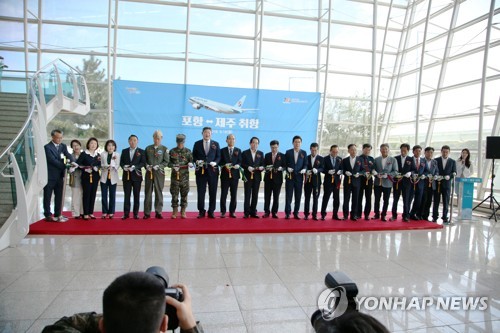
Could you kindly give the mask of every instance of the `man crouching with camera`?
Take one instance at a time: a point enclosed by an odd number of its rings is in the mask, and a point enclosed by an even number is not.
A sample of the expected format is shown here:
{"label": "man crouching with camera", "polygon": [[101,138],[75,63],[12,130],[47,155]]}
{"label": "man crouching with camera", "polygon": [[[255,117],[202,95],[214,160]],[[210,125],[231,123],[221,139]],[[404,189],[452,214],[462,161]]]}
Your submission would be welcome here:
{"label": "man crouching with camera", "polygon": [[[181,333],[202,333],[203,329],[196,321],[193,314],[191,304],[191,296],[187,287],[181,283],[168,288],[168,276],[160,267],[161,275],[157,274],[158,266],[153,272],[130,272],[115,279],[105,290],[103,296],[103,314],[97,314],[93,312],[76,314],[70,317],[63,317],[52,325],[45,327],[42,333],[134,333],[152,333],[165,332],[169,330],[175,330],[179,325]],[[166,291],[174,289],[179,290],[174,297],[167,296],[172,293]]]}

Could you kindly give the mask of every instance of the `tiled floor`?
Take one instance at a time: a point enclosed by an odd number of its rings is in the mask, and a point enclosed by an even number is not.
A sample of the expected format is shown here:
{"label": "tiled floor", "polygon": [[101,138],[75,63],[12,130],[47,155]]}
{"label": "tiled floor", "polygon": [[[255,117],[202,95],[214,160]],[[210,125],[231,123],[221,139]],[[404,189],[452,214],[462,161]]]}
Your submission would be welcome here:
{"label": "tiled floor", "polygon": [[[486,311],[439,310],[431,306],[425,310],[401,311],[363,310],[382,321],[391,331],[426,332],[500,332],[500,264],[496,255],[500,248],[500,239],[495,222],[476,217],[472,222],[461,222],[438,231],[378,232],[352,233],[165,236],[47,236],[27,237],[17,248],[9,248],[0,252],[0,332],[39,332],[46,325],[65,315],[94,310],[100,312],[102,291],[116,276],[131,270],[143,270],[153,265],[163,266],[169,273],[171,281],[187,283],[192,293],[195,313],[207,332],[313,332],[309,317],[317,308],[317,296],[325,287],[323,282],[326,272],[338,270],[345,272],[356,282],[361,296],[489,296],[488,307]],[[171,219],[164,223],[174,223]]]}

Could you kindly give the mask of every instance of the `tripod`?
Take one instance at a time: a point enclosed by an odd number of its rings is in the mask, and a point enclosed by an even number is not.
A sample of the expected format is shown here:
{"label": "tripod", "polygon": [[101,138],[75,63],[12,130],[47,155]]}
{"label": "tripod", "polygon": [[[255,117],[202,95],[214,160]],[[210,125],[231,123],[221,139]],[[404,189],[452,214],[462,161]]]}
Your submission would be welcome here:
{"label": "tripod", "polygon": [[[487,197],[473,208],[473,210],[474,210],[480,206],[485,202],[490,199],[489,208],[492,212],[489,218],[490,220],[494,215],[495,219],[495,222],[497,222],[497,217],[496,212],[500,209],[500,205],[498,201],[496,199],[494,195],[494,183],[495,175],[494,171],[495,165],[495,159],[493,159],[492,162],[492,166],[491,170],[492,174],[491,179],[490,193],[488,197]],[[495,205],[496,203],[496,207],[495,209]]]}

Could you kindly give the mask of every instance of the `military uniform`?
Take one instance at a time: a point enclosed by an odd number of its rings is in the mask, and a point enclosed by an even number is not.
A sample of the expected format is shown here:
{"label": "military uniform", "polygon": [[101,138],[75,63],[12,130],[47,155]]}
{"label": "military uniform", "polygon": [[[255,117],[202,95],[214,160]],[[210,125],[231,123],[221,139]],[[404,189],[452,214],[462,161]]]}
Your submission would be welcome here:
{"label": "military uniform", "polygon": [[149,217],[152,209],[152,194],[154,189],[155,195],[155,211],[156,217],[160,217],[163,209],[163,191],[165,180],[165,172],[164,170],[167,166],[169,162],[169,157],[168,148],[162,145],[155,147],[154,145],[150,145],[145,148],[146,156],[146,165],[145,188],[144,211],[145,217]]}
{"label": "military uniform", "polygon": [[[170,152],[170,160],[168,165],[171,169],[172,167],[171,178],[170,192],[172,196],[171,205],[173,209],[173,213],[172,218],[176,218],[176,214],[179,206],[179,192],[181,196],[180,201],[181,213],[181,217],[185,218],[185,213],[188,202],[187,201],[187,196],[189,192],[189,164],[193,162],[193,157],[191,151],[187,148],[181,148],[175,147]],[[176,139],[177,143],[184,143],[185,139],[185,135],[177,135]],[[180,169],[175,170],[176,167]]]}
{"label": "military uniform", "polygon": [[[98,314],[94,312],[90,312],[86,313],[81,313],[75,314],[70,317],[63,317],[53,324],[47,326],[43,329],[42,333],[100,333],[99,326],[99,322],[102,317],[102,314]],[[180,329],[180,333],[202,333],[203,329],[200,323],[198,321],[195,327],[186,330]]]}

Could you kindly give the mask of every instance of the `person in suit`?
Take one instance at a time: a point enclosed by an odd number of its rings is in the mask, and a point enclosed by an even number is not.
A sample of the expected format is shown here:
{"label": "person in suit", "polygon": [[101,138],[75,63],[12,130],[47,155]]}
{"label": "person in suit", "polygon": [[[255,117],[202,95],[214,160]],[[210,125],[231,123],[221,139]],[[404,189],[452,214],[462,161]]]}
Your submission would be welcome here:
{"label": "person in suit", "polygon": [[438,188],[434,194],[434,198],[433,213],[432,218],[433,222],[437,222],[439,214],[438,209],[442,197],[443,204],[442,219],[444,224],[449,224],[448,211],[450,196],[452,178],[456,176],[457,171],[456,164],[455,160],[449,157],[450,149],[449,145],[444,145],[441,149],[441,157],[436,158],[436,162],[438,170],[438,176],[442,176],[442,180],[437,180],[438,182],[437,186]]}
{"label": "person in suit", "polygon": [[120,167],[124,170],[122,177],[124,192],[124,214],[122,218],[124,220],[129,218],[131,203],[131,193],[133,193],[133,213],[134,219],[138,219],[138,216],[140,204],[140,191],[143,178],[142,173],[142,169],[146,164],[146,155],[144,150],[138,148],[138,137],[133,134],[128,137],[129,148],[123,149],[120,158]]}
{"label": "person in suit", "polygon": [[[393,184],[389,178],[389,176],[394,177],[398,172],[398,165],[396,159],[389,155],[390,148],[388,144],[384,142],[380,147],[381,156],[375,158],[375,172],[373,173],[376,177],[374,181],[374,192],[375,196],[374,209],[375,214],[373,219],[380,219],[383,221],[387,221],[386,217],[388,208],[390,195]],[[383,204],[381,215],[380,212],[380,200],[382,196]]]}
{"label": "person in suit", "polygon": [[408,200],[405,200],[408,194],[408,190],[410,186],[410,179],[413,162],[411,158],[408,155],[410,148],[409,144],[405,143],[400,145],[400,155],[396,156],[395,158],[398,164],[398,171],[401,176],[394,179],[393,191],[393,195],[392,214],[391,221],[395,221],[397,218],[398,201],[401,196],[403,199],[403,221],[409,221],[409,215],[410,207],[408,207]]}
{"label": "person in suit", "polygon": [[339,191],[341,183],[342,165],[342,158],[338,155],[339,149],[338,145],[332,145],[330,148],[330,154],[324,158],[324,164],[323,168],[324,178],[323,187],[324,191],[323,195],[321,211],[321,220],[325,220],[327,213],[326,212],[330,196],[332,196],[333,205],[332,220],[343,220],[338,215],[340,203]]}
{"label": "person in suit", "polygon": [[83,202],[84,220],[95,219],[97,218],[93,215],[97,189],[100,179],[99,170],[101,166],[101,157],[97,150],[98,146],[98,141],[95,137],[91,137],[87,142],[85,151],[81,153],[76,163],[83,169],[81,177],[83,196]]}
{"label": "person in suit", "polygon": [[[356,156],[357,148],[355,144],[349,144],[348,147],[349,156],[348,156],[342,160],[342,169],[345,176],[343,186],[344,184],[343,196],[344,194],[343,210],[344,220],[349,218],[353,221],[357,221],[359,217],[357,215],[358,200],[360,179],[359,180],[359,175],[362,170],[362,164],[359,156]],[[349,202],[351,199],[351,209],[349,212]]]}
{"label": "person in suit", "polygon": [[[283,171],[286,167],[285,160],[285,155],[279,151],[279,140],[272,140],[270,143],[271,152],[267,153],[264,159],[266,168],[266,172],[264,178],[264,213],[263,217],[266,218],[272,214],[272,218],[278,218],[279,198],[283,181]],[[271,208],[271,196],[273,203]]]}
{"label": "person in suit", "polygon": [[[65,159],[69,160],[72,164],[72,166],[77,166],[73,157],[68,151],[66,146],[63,142],[62,144],[63,134],[61,130],[56,129],[51,132],[51,142],[45,145],[44,147],[47,163],[48,181],[43,190],[43,205],[45,220],[53,222],[66,222],[68,219],[61,214],[62,208],[64,178],[66,174],[66,164]],[[51,202],[52,194],[54,194],[54,214],[51,213]]]}
{"label": "person in suit", "polygon": [[418,216],[420,216],[422,220],[428,220],[430,213],[430,208],[432,204],[434,195],[434,191],[436,191],[436,184],[435,177],[438,173],[437,163],[433,158],[434,151],[434,147],[426,147],[424,150],[425,159],[426,167],[428,171],[426,175],[427,179],[425,181],[422,202]]}
{"label": "person in suit", "polygon": [[291,211],[291,202],[294,197],[294,208],[293,212],[294,218],[298,220],[300,219],[299,214],[300,204],[302,193],[303,179],[307,169],[307,153],[301,149],[302,139],[299,135],[293,136],[293,148],[286,151],[285,156],[285,162],[288,174],[286,178],[285,188],[286,192],[285,207],[285,219],[289,219]]}
{"label": "person in suit", "polygon": [[221,186],[220,209],[220,217],[224,218],[227,211],[227,205],[226,207],[228,191],[230,195],[229,213],[231,218],[237,218],[235,213],[237,205],[237,192],[240,176],[240,172],[239,170],[242,158],[241,151],[239,148],[235,147],[235,136],[232,134],[228,134],[226,138],[227,147],[221,149],[221,156],[220,163],[221,169],[220,180]]}
{"label": "person in suit", "polygon": [[409,191],[408,199],[409,201],[408,205],[411,204],[410,217],[411,220],[422,220],[420,214],[423,196],[425,189],[425,180],[426,176],[429,172],[425,159],[421,157],[422,146],[416,145],[412,148],[413,152],[413,160],[414,168],[412,171],[412,177],[411,177],[413,184],[410,186]]}
{"label": "person in suit", "polygon": [[[360,157],[362,167],[362,171],[360,174],[360,186],[358,200],[357,215],[360,219],[364,212],[364,219],[369,221],[370,217],[369,216],[371,212],[371,201],[373,186],[373,177],[372,173],[375,168],[374,159],[370,154],[372,149],[372,144],[365,143],[362,147],[362,153]],[[364,211],[362,204],[363,200],[363,196],[365,196],[365,206]]]}
{"label": "person in suit", "polygon": [[311,143],[310,148],[311,154],[307,156],[307,163],[306,180],[304,186],[305,199],[304,206],[304,220],[308,220],[309,215],[310,211],[310,205],[311,193],[313,198],[312,219],[316,221],[319,220],[317,216],[319,195],[322,183],[321,178],[321,173],[323,170],[323,156],[318,155],[319,147],[318,143]]}
{"label": "person in suit", "polygon": [[160,130],[156,130],[153,134],[153,144],[146,147],[145,151],[146,155],[146,170],[145,188],[144,211],[143,219],[149,219],[152,208],[152,195],[154,190],[155,198],[154,206],[155,212],[155,218],[162,219],[163,201],[163,190],[165,182],[165,173],[164,169],[168,166],[169,160],[169,152],[167,147],[161,144],[163,136],[162,132]]}
{"label": "person in suit", "polygon": [[120,154],[116,152],[117,146],[115,140],[108,140],[105,144],[105,150],[101,155],[101,183],[100,181],[101,189],[102,215],[103,219],[107,218],[112,219],[115,213],[116,193],[117,184],[119,179],[118,171],[120,158]]}
{"label": "person in suit", "polygon": [[264,162],[264,156],[263,152],[258,150],[259,140],[256,136],[250,139],[250,149],[243,151],[242,156],[241,165],[244,170],[244,173],[247,180],[244,185],[244,218],[252,217],[255,218],[259,218],[256,207],[257,205],[259,189],[262,178],[262,173],[265,169]]}
{"label": "person in suit", "polygon": [[216,206],[217,184],[218,186],[219,170],[218,165],[221,158],[220,148],[219,143],[211,139],[212,133],[212,129],[209,127],[204,127],[202,131],[202,140],[196,141],[192,149],[193,158],[196,164],[196,172],[195,170],[197,189],[197,206],[199,213],[197,218],[204,218],[206,213],[205,206],[205,198],[207,185],[208,183],[209,195],[208,218],[215,218],[214,213]]}
{"label": "person in suit", "polygon": [[[73,166],[69,168],[70,178],[69,185],[71,188],[72,196],[71,209],[73,218],[78,219],[83,218],[83,200],[82,191],[81,176],[82,170],[77,167]],[[71,154],[76,162],[82,151],[82,143],[78,140],[75,139],[70,142],[70,146],[73,151]]]}

